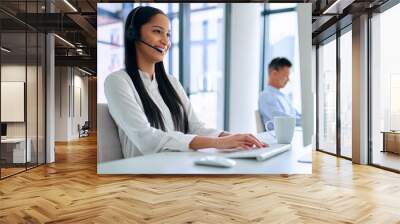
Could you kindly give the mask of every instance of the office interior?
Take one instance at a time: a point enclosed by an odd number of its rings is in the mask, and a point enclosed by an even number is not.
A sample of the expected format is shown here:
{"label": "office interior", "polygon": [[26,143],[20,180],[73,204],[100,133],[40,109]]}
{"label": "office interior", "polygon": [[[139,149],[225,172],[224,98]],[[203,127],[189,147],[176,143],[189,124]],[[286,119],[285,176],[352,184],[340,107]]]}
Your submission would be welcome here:
{"label": "office interior", "polygon": [[87,12],[87,15],[78,13],[76,8],[61,1],[1,1],[0,6],[1,22],[0,26],[1,52],[1,134],[2,138],[0,148],[0,175],[2,179],[28,170],[41,165],[55,162],[54,148],[56,143],[66,142],[76,140],[96,130],[96,41],[92,38],[96,38],[96,2],[81,3],[79,7],[82,12]]}
{"label": "office interior", "polygon": [[[399,50],[399,34],[394,27],[400,19],[400,2],[392,0],[319,0],[241,4],[207,3],[173,4],[124,2],[102,7],[113,1],[41,0],[2,0],[0,4],[1,126],[3,139],[0,148],[0,191],[9,197],[23,190],[10,188],[11,183],[21,187],[38,179],[44,183],[57,183],[52,177],[73,184],[69,192],[54,186],[54,198],[61,200],[63,193],[72,193],[68,196],[75,199],[78,189],[91,196],[104,193],[95,190],[114,192],[112,181],[118,182],[121,189],[136,193],[154,188],[154,183],[166,186],[158,191],[168,195],[168,191],[185,185],[185,180],[213,183],[195,191],[215,196],[211,189],[218,189],[219,178],[195,177],[172,178],[179,186],[168,184],[171,179],[162,176],[152,180],[142,177],[104,177],[96,175],[96,104],[105,101],[100,84],[109,72],[123,68],[123,38],[111,34],[123,28],[124,17],[137,5],[152,5],[166,12],[171,21],[172,45],[164,64],[168,73],[177,77],[184,87],[196,111],[209,126],[236,132],[256,132],[254,111],[257,107],[258,95],[265,87],[268,76],[266,66],[271,59],[277,56],[285,56],[293,62],[290,86],[284,90],[293,100],[295,107],[301,107],[298,37],[301,29],[297,27],[297,3],[309,2],[312,6],[312,55],[315,134],[313,140],[314,153],[313,182],[306,182],[306,177],[277,177],[282,183],[280,193],[285,193],[285,184],[298,182],[318,185],[321,189],[330,189],[332,194],[319,195],[320,198],[334,196],[356,198],[347,205],[364,202],[370,217],[351,209],[339,215],[341,209],[334,207],[329,211],[320,211],[319,221],[353,222],[371,220],[388,223],[400,220],[397,212],[400,204],[390,201],[386,195],[398,196],[398,174],[400,170],[400,105],[396,97],[400,90],[400,74],[396,54]],[[274,198],[277,208],[283,208],[299,220],[317,220],[317,213],[293,214],[288,211],[306,211],[301,208],[286,207],[278,202],[289,198]],[[144,217],[157,221],[179,222],[185,219],[179,215],[169,216],[162,220],[156,215],[131,216],[121,212],[121,216],[131,220],[144,221]],[[263,186],[274,183],[263,177],[245,177],[241,179]],[[86,212],[64,208],[64,218],[78,221],[77,215]],[[306,198],[300,203],[307,204],[307,199],[318,201],[308,192],[288,187],[295,194]],[[230,214],[219,211],[220,220],[240,223],[253,220],[249,218],[225,219]],[[356,188],[361,186],[363,193],[373,195],[373,199],[361,199]],[[54,217],[46,219],[37,214],[26,212],[29,217],[35,217],[39,220],[63,220]],[[248,55],[247,60],[238,62],[235,56],[238,52]],[[110,53],[113,59],[106,61],[96,50]],[[237,21],[238,15],[247,16],[250,21]],[[10,208],[4,207],[0,214],[11,212]],[[142,197],[153,197],[151,190]],[[279,214],[271,212],[271,217],[280,218]],[[240,88],[248,88],[252,91],[240,92]],[[212,211],[211,219],[216,218],[217,212]],[[102,29],[104,36],[94,35]],[[103,222],[112,215],[105,213]],[[134,191],[128,187],[135,183]],[[9,220],[17,220],[18,214]],[[244,188],[250,190],[255,184]],[[42,191],[36,188],[37,196]],[[100,211],[92,211],[99,216]],[[108,198],[111,203],[116,199]],[[116,207],[125,205],[116,203]],[[375,179],[378,175],[384,178]]]}
{"label": "office interior", "polygon": [[[252,15],[266,10],[269,5],[259,4],[233,4],[232,7],[222,3],[206,4],[158,4],[149,4],[162,9],[167,15],[172,23],[171,32],[172,47],[169,54],[164,62],[168,73],[176,77],[182,84],[188,94],[197,116],[209,127],[236,132],[245,132],[256,133],[256,126],[255,112],[258,108],[258,94],[264,87],[261,83],[266,83],[267,73],[260,74],[263,70],[267,70],[268,62],[263,69],[261,61],[273,59],[262,58],[261,51],[263,36],[268,35],[268,31],[262,32],[263,20],[257,15]],[[98,164],[123,158],[119,144],[113,144],[118,135],[116,125],[108,121],[109,114],[103,88],[105,78],[113,72],[123,68],[124,57],[123,48],[123,26],[129,12],[138,5],[149,5],[145,3],[140,4],[121,3],[99,3],[98,51],[98,55],[106,55],[98,61],[98,109],[98,128]],[[301,101],[302,97],[312,98],[311,85],[311,5],[281,4],[282,5],[270,5],[276,9],[283,8],[289,11],[290,18],[287,23],[287,31],[270,36],[280,45],[270,57],[287,56],[294,64],[293,81],[285,90],[297,104],[298,111],[307,111],[306,121],[302,133],[305,143],[311,142],[311,135],[313,131],[312,101]],[[191,29],[178,18],[177,11],[191,10],[190,14],[182,15],[190,17]],[[225,10],[231,10],[232,18],[229,22],[235,25],[226,26],[224,16]],[[180,49],[185,49],[187,45],[190,54],[183,53],[182,61],[175,53]],[[232,41],[228,43],[224,37],[228,27]],[[114,23],[107,21],[113,11],[122,12],[113,16]],[[299,27],[310,31],[298,34]],[[249,26],[246,20],[258,21]],[[118,167],[126,173],[129,168]],[[165,170],[154,170],[153,172],[168,172]],[[307,74],[300,77],[300,70]],[[102,170],[107,174],[108,170],[97,167]],[[233,49],[228,53],[224,49]],[[276,20],[270,24],[277,25]],[[126,163],[136,162],[125,160]],[[290,172],[296,173],[296,168]],[[168,156],[166,153],[159,156]],[[268,171],[255,171],[268,173]],[[178,71],[189,71],[183,73]]]}

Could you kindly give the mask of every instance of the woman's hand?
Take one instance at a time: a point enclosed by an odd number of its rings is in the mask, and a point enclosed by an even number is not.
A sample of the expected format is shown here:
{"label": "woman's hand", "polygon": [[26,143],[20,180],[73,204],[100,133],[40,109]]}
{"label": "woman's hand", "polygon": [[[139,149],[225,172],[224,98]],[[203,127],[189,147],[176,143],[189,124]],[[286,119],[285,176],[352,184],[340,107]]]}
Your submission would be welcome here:
{"label": "woman's hand", "polygon": [[253,135],[251,134],[232,134],[227,136],[221,137],[216,138],[215,148],[220,149],[234,149],[238,148],[245,149],[250,149],[254,147],[259,148],[268,146],[267,144],[260,141]]}

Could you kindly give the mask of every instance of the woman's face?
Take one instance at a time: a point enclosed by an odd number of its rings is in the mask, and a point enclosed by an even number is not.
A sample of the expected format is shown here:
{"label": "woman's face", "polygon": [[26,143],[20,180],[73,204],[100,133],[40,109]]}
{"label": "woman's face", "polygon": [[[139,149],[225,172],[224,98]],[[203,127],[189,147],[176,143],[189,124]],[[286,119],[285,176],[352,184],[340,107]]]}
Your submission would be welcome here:
{"label": "woman's face", "polygon": [[170,46],[170,42],[169,40],[170,36],[170,32],[169,27],[170,27],[169,20],[165,15],[161,14],[156,14],[151,18],[149,22],[143,24],[140,30],[140,36],[141,40],[156,48],[162,50],[162,53],[150,47],[139,41],[136,42],[136,47],[138,55],[143,57],[150,62],[155,63],[162,61],[168,50]]}

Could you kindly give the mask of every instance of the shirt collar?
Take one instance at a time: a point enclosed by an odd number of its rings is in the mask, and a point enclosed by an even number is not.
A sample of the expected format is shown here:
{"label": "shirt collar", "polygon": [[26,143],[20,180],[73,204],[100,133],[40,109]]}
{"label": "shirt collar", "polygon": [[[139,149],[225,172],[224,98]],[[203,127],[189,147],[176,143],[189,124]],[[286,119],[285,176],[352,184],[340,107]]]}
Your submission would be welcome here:
{"label": "shirt collar", "polygon": [[270,91],[277,93],[281,93],[282,92],[278,89],[270,85],[267,85],[267,89]]}
{"label": "shirt collar", "polygon": [[146,88],[153,88],[158,87],[157,85],[157,81],[154,73],[153,77],[153,80],[150,80],[148,73],[145,72],[139,69],[138,70],[138,71],[144,84]]}

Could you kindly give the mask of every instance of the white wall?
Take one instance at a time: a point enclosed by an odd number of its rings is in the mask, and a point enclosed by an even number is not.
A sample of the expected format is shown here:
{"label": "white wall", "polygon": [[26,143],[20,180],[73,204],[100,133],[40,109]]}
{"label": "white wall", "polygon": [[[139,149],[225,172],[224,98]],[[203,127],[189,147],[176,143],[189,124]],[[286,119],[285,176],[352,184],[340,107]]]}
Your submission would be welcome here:
{"label": "white wall", "polygon": [[[313,121],[316,122],[316,99],[316,62],[317,64],[316,57],[316,52],[317,50],[315,45],[313,45],[312,48],[312,74],[312,82],[313,100]],[[316,148],[316,125],[314,124],[312,129],[314,134],[313,133],[312,142],[312,149],[315,150]]]}
{"label": "white wall", "polygon": [[[303,138],[303,144],[308,145],[312,143],[313,136],[314,132],[314,100],[315,92],[313,91],[315,88],[313,80],[312,71],[312,32],[311,15],[312,17],[311,3],[307,3],[303,4],[297,4],[298,25],[298,36],[299,56],[299,60],[301,79],[301,88],[302,116]],[[300,30],[303,32],[299,32]]]}
{"label": "white wall", "polygon": [[68,72],[68,67],[56,67],[55,70],[55,127],[55,141],[68,141],[68,125],[67,121],[68,113],[68,86],[69,82],[67,74]]}
{"label": "white wall", "polygon": [[229,112],[229,131],[236,132],[256,132],[254,112],[258,107],[259,87],[260,55],[260,39],[261,35],[260,24],[261,20],[260,15],[260,8],[258,4],[232,4],[231,25],[230,69]]}
{"label": "white wall", "polygon": [[[24,86],[25,88],[25,82],[7,82],[1,81],[1,109],[2,107],[1,114],[1,122],[24,122],[25,118],[24,117],[24,110],[25,94],[24,96],[25,91]],[[36,104],[35,107],[36,109]]]}
{"label": "white wall", "polygon": [[[83,125],[88,119],[88,78],[81,75],[84,74],[75,68],[67,67],[56,67],[55,98],[55,120],[56,126],[55,137],[55,141],[67,141],[78,138],[78,124]],[[82,114],[80,114],[79,105],[82,105]],[[78,103],[80,99],[82,103]],[[80,93],[81,97],[78,97]]]}
{"label": "white wall", "polygon": [[[9,65],[2,65],[1,68],[1,81],[15,81],[26,82],[25,78],[26,74],[26,69],[30,70],[33,68],[29,66],[25,68],[25,65],[11,64],[7,64]],[[26,126],[25,122],[8,122],[7,125],[7,136],[10,137],[24,137],[25,135],[25,130]],[[1,108],[1,110],[6,110],[9,108]]]}
{"label": "white wall", "polygon": [[[46,163],[50,163],[55,162],[55,101],[55,38],[51,32],[46,35],[46,75],[45,79],[46,83],[46,140]],[[54,12],[54,5],[50,1],[46,1],[46,8],[48,8],[50,12]]]}
{"label": "white wall", "polygon": [[[72,96],[75,101],[74,103],[75,105],[73,109],[76,113],[72,113],[72,129],[70,134],[71,134],[73,138],[78,138],[79,133],[77,128],[78,124],[83,125],[85,121],[88,121],[88,77],[86,76],[81,76],[83,73],[80,72],[75,69],[74,74],[74,87],[75,91],[76,92],[72,93],[76,95]],[[80,100],[77,90],[79,90],[80,88]],[[81,106],[81,112],[80,114],[79,108]],[[81,101],[79,104],[79,100]]]}
{"label": "white wall", "polygon": [[[44,135],[45,133],[44,127],[45,123],[44,108],[45,92],[43,80],[45,76],[40,65],[38,66],[15,64],[3,64],[1,67],[2,82],[24,82],[26,86],[26,99],[24,100],[25,97],[21,97],[22,101],[19,108],[14,108],[11,106],[4,106],[2,101],[2,108],[1,106],[2,113],[20,113],[22,117],[22,122],[7,122],[7,137],[25,137],[26,134],[29,139],[31,139],[31,144],[29,147],[31,148],[33,161],[36,161],[36,156],[38,155],[38,163],[44,163],[45,143]],[[2,98],[8,98],[7,93],[2,87]],[[24,89],[20,89],[18,93],[24,95]],[[23,118],[26,111],[26,120]],[[18,103],[14,101],[9,103]]]}
{"label": "white wall", "polygon": [[[36,78],[36,66],[28,66],[16,64],[3,64],[1,67],[2,82],[23,82],[28,85],[27,88],[27,106],[26,110],[27,114],[27,122],[8,122],[7,133],[8,137],[25,137],[25,126],[28,125],[28,132],[27,134],[29,138],[31,133],[36,133],[36,129],[37,116],[36,111],[37,103],[36,86],[36,82],[35,78],[31,77],[32,73]],[[6,110],[8,114],[12,108],[1,108],[3,114]],[[24,105],[21,109],[24,114]],[[28,82],[26,82],[26,74],[28,77]],[[8,96],[2,96],[3,98]]]}

